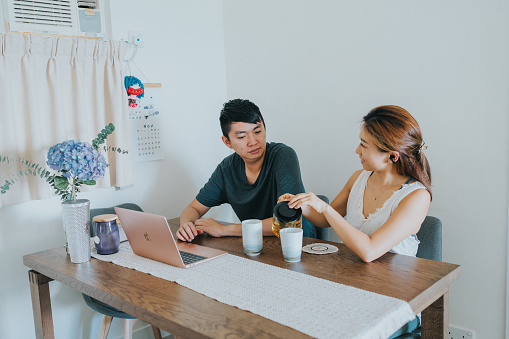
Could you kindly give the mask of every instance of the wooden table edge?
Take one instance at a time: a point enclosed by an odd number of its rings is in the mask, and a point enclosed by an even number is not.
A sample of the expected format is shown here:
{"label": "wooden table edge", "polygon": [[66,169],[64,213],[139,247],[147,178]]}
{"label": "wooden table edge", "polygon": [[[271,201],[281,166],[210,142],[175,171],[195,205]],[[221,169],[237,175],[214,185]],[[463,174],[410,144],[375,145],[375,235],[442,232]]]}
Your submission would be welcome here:
{"label": "wooden table edge", "polygon": [[425,291],[411,301],[409,303],[413,311],[417,314],[423,311],[439,298],[443,295],[448,292],[450,287],[452,283],[458,279],[461,275],[460,266],[457,266],[455,269],[435,283],[436,286],[432,289],[429,289]]}
{"label": "wooden table edge", "polygon": [[[33,304],[34,316],[38,305],[42,308],[37,312],[43,314],[49,314],[49,319],[44,320],[42,324],[36,325],[36,338],[54,338],[51,311],[51,306],[48,283],[54,280],[79,292],[86,294],[111,306],[121,310],[149,324],[153,325],[170,333],[179,338],[214,338],[214,336],[206,335],[150,311],[138,312],[138,306],[125,300],[110,294],[110,298],[106,299],[102,296],[104,292],[84,282],[71,283],[68,276],[60,274],[46,268],[30,257],[46,251],[42,251],[22,256],[24,265],[30,268],[33,276],[37,276],[39,281],[46,283],[39,285],[43,294],[47,301],[39,304]],[[253,313],[249,311],[240,309],[234,306],[228,305],[180,285],[179,286],[221,304],[225,305],[261,318],[266,321],[274,324],[278,327],[286,327],[286,331],[294,338],[310,338],[310,336],[297,330],[276,322],[272,320]],[[142,272],[138,273],[150,275],[153,278],[168,282],[167,280]],[[283,336],[275,335],[271,335],[266,338],[284,338]],[[95,258],[91,258],[92,261],[101,261]],[[46,333],[41,336],[37,336],[37,333]],[[34,322],[41,320],[34,318]],[[169,282],[174,284],[178,284],[174,282]]]}

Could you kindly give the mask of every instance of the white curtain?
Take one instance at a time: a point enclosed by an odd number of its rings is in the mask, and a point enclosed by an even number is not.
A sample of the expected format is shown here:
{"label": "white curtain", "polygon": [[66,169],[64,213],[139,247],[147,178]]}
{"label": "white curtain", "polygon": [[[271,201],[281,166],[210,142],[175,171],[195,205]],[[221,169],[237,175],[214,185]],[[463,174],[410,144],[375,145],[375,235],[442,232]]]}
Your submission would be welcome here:
{"label": "white curtain", "polygon": [[[129,150],[131,145],[128,115],[127,95],[123,85],[123,58],[128,48],[125,43],[117,41],[106,42],[89,39],[16,34],[0,34],[0,156],[19,157],[41,164],[47,169],[46,156],[48,149],[55,144],[70,139],[76,139],[90,143],[107,124],[114,123],[115,131],[107,138],[107,145]],[[53,191],[45,181],[39,177],[24,177],[11,187],[6,194],[0,194],[0,207],[37,199],[47,198],[53,195]],[[131,153],[123,154],[107,152],[106,158],[109,165],[104,179],[99,179],[96,187],[127,186],[134,183],[134,167]],[[14,163],[0,163],[0,187],[15,171],[23,168]]]}

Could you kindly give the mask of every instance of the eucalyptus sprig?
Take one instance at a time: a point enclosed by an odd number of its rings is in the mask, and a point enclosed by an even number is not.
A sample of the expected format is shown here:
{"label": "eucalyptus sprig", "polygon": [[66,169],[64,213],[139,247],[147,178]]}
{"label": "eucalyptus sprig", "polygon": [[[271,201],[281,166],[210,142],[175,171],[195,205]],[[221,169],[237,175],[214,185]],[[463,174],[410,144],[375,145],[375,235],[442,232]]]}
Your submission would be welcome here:
{"label": "eucalyptus sprig", "polygon": [[[80,191],[82,185],[96,185],[95,179],[104,176],[105,169],[108,165],[104,157],[99,151],[99,146],[105,142],[107,138],[115,129],[114,125],[109,123],[98,135],[92,142],[92,145],[76,140],[68,140],[53,146],[49,149],[47,156],[47,164],[50,168],[58,171],[61,175],[52,174],[41,165],[22,158],[14,158],[0,155],[0,163],[7,163],[16,162],[27,168],[25,171],[21,170],[13,174],[10,179],[5,180],[4,185],[0,186],[0,191],[3,195],[9,190],[11,186],[26,176],[33,175],[45,179],[48,184],[54,189],[56,194],[61,196],[61,200],[75,200],[76,196],[76,192]],[[109,147],[103,146],[104,151],[112,151],[124,154],[129,153],[116,147]]]}
{"label": "eucalyptus sprig", "polygon": [[16,162],[27,168],[24,170],[20,170],[12,175],[10,179],[5,179],[4,185],[0,186],[0,191],[3,195],[9,190],[11,185],[13,185],[25,176],[39,176],[47,181],[51,186],[54,182],[55,175],[47,170],[41,165],[22,158],[14,158],[0,155],[0,163],[11,163]]}
{"label": "eucalyptus sprig", "polygon": [[101,130],[97,136],[92,142],[92,146],[97,150],[99,150],[99,145],[103,144],[106,140],[109,135],[112,134],[115,129],[114,125],[111,123]]}
{"label": "eucalyptus sprig", "polygon": [[[110,134],[112,134],[115,129],[114,125],[111,123],[105,127],[92,142],[92,146],[97,150],[99,150],[99,146],[104,143],[107,138]],[[126,154],[129,152],[116,147],[108,146],[110,147],[103,146],[103,150],[106,151],[110,151],[117,152],[122,154]]]}

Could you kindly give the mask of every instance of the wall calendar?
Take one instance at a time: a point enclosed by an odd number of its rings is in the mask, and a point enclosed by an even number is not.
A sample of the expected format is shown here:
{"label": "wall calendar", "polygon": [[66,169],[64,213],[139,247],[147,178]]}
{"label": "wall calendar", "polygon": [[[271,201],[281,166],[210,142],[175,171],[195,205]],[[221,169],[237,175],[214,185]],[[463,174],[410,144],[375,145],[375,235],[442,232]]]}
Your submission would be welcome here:
{"label": "wall calendar", "polygon": [[160,139],[161,135],[161,127],[159,107],[159,102],[161,87],[161,83],[146,83],[144,86],[144,96],[140,98],[136,99],[135,105],[130,103],[129,108],[129,117],[131,130],[134,162],[139,162],[156,160],[160,160],[164,158],[162,150],[162,144]]}

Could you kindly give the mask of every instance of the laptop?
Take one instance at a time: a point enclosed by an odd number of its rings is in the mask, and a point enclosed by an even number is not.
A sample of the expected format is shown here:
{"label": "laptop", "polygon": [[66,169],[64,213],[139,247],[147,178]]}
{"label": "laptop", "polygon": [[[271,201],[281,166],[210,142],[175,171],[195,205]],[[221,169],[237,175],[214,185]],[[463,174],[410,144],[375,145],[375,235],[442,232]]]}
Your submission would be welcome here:
{"label": "laptop", "polygon": [[137,255],[178,267],[187,268],[227,253],[227,252],[220,250],[186,242],[176,242],[165,217],[161,216],[133,210],[115,207],[115,211],[118,217],[133,251]]}

